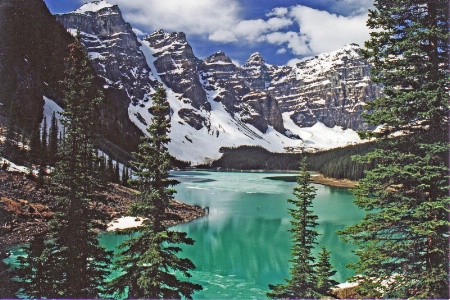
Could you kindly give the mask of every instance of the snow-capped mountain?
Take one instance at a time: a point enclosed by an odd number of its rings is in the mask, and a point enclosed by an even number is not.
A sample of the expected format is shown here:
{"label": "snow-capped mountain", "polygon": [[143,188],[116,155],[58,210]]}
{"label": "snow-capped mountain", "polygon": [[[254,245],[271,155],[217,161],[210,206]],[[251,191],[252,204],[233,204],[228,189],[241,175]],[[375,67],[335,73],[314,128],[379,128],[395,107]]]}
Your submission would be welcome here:
{"label": "snow-capped mountain", "polygon": [[93,1],[72,12],[55,16],[73,35],[78,28],[81,32],[82,40],[97,72],[105,81],[107,90],[123,91],[116,96],[119,108],[127,112],[127,117],[144,132],[151,120],[151,94],[158,81],[163,83],[166,88],[171,110],[171,140],[169,151],[177,158],[194,164],[207,163],[220,157],[220,147],[237,147],[243,145],[258,145],[274,152],[310,151],[341,146],[360,141],[354,130],[366,129],[361,117],[362,104],[378,94],[380,89],[369,81],[369,64],[362,59],[357,45],[349,45],[335,52],[303,60],[294,67],[268,65],[258,52],[253,54],[242,67],[238,67],[222,52],[217,52],[204,59],[197,58],[184,33],[169,33],[159,30],[138,41],[131,27],[122,17],[119,7],[103,1]]}

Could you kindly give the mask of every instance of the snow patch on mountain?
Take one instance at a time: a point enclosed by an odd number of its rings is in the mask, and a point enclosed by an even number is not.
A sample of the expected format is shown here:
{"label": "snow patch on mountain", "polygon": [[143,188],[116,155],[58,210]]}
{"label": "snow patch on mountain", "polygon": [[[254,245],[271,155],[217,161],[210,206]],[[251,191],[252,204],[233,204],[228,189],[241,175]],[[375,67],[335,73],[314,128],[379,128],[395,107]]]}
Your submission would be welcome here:
{"label": "snow patch on mountain", "polygon": [[[117,102],[125,115],[144,133],[152,121],[151,107],[152,103],[151,97],[158,82],[163,82],[171,109],[170,115],[171,125],[169,152],[178,159],[190,162],[195,165],[208,163],[221,157],[221,147],[260,146],[272,152],[296,152],[324,150],[362,142],[354,130],[345,128],[362,129],[364,125],[360,118],[361,106],[377,93],[377,88],[370,83],[368,63],[362,59],[357,45],[349,45],[337,51],[302,60],[293,67],[268,65],[259,53],[253,53],[241,68],[233,64],[232,60],[220,51],[203,60],[196,57],[184,33],[166,33],[162,29],[138,41],[130,25],[123,20],[119,8],[104,1],[93,1],[70,14],[59,16],[60,21],[68,28],[78,28],[81,23],[82,39],[97,72],[104,80],[108,91],[117,90]],[[109,27],[102,25],[107,14]]]}
{"label": "snow patch on mountain", "polygon": [[93,1],[89,3],[85,3],[79,8],[72,13],[74,13],[85,14],[89,12],[97,12],[102,9],[111,7],[115,6],[105,1],[102,0],[98,1]]}
{"label": "snow patch on mountain", "polygon": [[[167,96],[171,109],[171,131],[169,135],[171,141],[168,146],[169,152],[178,159],[191,162],[192,165],[207,164],[221,157],[220,148],[225,147],[237,147],[245,145],[260,146],[272,152],[295,152],[324,150],[361,142],[356,132],[350,129],[344,130],[340,127],[328,128],[320,122],[310,128],[302,128],[296,125],[289,116],[293,113],[283,113],[283,120],[286,128],[294,135],[300,136],[301,139],[289,137],[275,130],[270,126],[264,134],[251,125],[243,122],[238,114],[232,115],[228,112],[222,103],[213,100],[221,93],[221,88],[216,85],[214,89],[206,91],[208,101],[211,105],[211,111],[197,110],[189,103],[181,101],[182,95],[174,92],[166,86]],[[129,117],[144,133],[151,122],[152,115],[148,111],[152,104],[151,100],[144,105],[138,106],[129,105]],[[202,117],[207,124],[198,130],[190,126],[181,118],[179,113],[181,109],[191,110]],[[156,70],[154,63],[156,59],[155,53],[162,51],[167,51],[168,46],[163,49],[153,49],[146,40],[141,40],[141,49],[144,54],[151,69]],[[150,79],[161,81],[159,74],[153,72],[157,75]]]}

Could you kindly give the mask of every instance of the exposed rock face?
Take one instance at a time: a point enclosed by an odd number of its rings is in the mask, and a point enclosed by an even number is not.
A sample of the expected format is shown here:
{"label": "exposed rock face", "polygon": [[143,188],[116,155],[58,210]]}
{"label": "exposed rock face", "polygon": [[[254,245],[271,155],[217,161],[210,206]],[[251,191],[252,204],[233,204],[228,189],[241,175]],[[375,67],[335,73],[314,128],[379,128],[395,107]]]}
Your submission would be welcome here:
{"label": "exposed rock face", "polygon": [[292,120],[301,127],[311,127],[319,121],[329,127],[340,126],[357,130],[364,130],[368,128],[361,118],[362,108],[365,102],[379,95],[380,89],[370,81],[370,65],[361,58],[359,46],[349,45],[335,52],[304,60],[293,67],[287,66],[276,66],[267,64],[258,52],[253,54],[242,67],[238,67],[221,51],[201,60],[195,57],[183,33],[166,33],[161,30],[152,34],[145,39],[157,50],[155,66],[163,81],[174,91],[181,94],[197,108],[209,109],[204,91],[214,95],[214,101],[223,103],[230,114],[239,114],[243,121],[254,126],[264,133],[270,125],[278,131],[285,133],[281,115],[284,111],[290,113]]}
{"label": "exposed rock face", "polygon": [[10,115],[19,126],[29,131],[41,121],[44,101],[43,94],[56,100],[60,100],[62,95],[57,82],[64,77],[64,58],[68,55],[67,46],[72,42],[72,38],[61,25],[56,22],[42,0],[1,0],[0,5],[0,110],[0,115]]}
{"label": "exposed rock face", "polygon": [[71,13],[56,15],[56,19],[60,22],[74,34],[79,30],[82,38],[82,42],[88,53],[98,74],[107,82],[108,88],[124,89],[132,102],[136,103],[140,100],[147,100],[148,89],[151,85],[149,74],[151,71],[146,62],[145,56],[139,48],[140,44],[130,25],[123,20],[119,7],[115,5],[101,8],[96,11],[85,11],[81,8]]}
{"label": "exposed rock face", "polygon": [[364,130],[368,128],[361,118],[362,109],[365,102],[374,98],[380,96],[380,88],[370,81],[370,66],[361,56],[359,45],[351,44],[335,52],[323,54],[309,59],[304,60],[292,68],[288,67],[275,68],[271,76],[272,80],[268,90],[278,101],[283,112],[294,112],[291,116],[295,123],[302,127],[313,126],[318,120],[329,127],[336,125],[357,130]]}
{"label": "exposed rock face", "polygon": [[243,121],[254,126],[260,131],[265,133],[269,125],[282,133],[285,131],[282,120],[280,111],[278,108],[278,103],[265,92],[253,87],[248,81],[254,81],[253,85],[257,86],[260,81],[257,74],[252,73],[253,77],[251,76],[245,77],[240,74],[246,71],[251,74],[250,67],[244,71],[233,64],[230,58],[220,51],[208,57],[199,64],[200,76],[203,82],[204,89],[216,94],[214,101],[223,103],[227,110],[231,114],[238,114]]}
{"label": "exposed rock face", "polygon": [[162,30],[160,30],[143,39],[148,42],[151,47],[156,50],[154,55],[156,58],[154,64],[157,69],[158,74],[162,81],[176,93],[182,94],[183,101],[189,101],[195,108],[209,110],[212,108],[207,100],[205,91],[202,87],[198,77],[197,66],[199,61],[195,56],[191,47],[186,40],[185,33],[167,33]]}
{"label": "exposed rock face", "polygon": [[74,12],[56,15],[57,20],[74,35],[79,29],[82,41],[97,73],[105,82],[104,86],[107,97],[107,103],[103,106],[108,109],[104,112],[104,129],[106,137],[119,144],[127,150],[131,150],[138,142],[139,131],[128,117],[128,107],[130,102],[134,105],[149,101],[149,92],[151,87],[156,85],[156,82],[151,80],[149,75],[151,71],[140,48],[141,45],[131,27],[123,18],[120,10],[117,5],[111,5],[102,1],[95,1],[90,4],[86,4]]}
{"label": "exposed rock face", "polygon": [[[272,151],[303,151],[307,149],[324,149],[323,145],[315,147],[301,138],[312,134],[301,134],[299,127],[311,127],[319,122],[331,128],[335,126],[357,130],[368,129],[361,116],[362,107],[366,101],[379,95],[381,89],[370,82],[370,65],[362,59],[358,45],[349,45],[337,51],[304,60],[294,66],[278,66],[267,64],[259,53],[252,54],[243,66],[236,66],[222,50],[204,59],[197,58],[184,33],[168,33],[161,29],[138,41],[129,24],[123,20],[119,7],[103,1],[94,1],[71,13],[57,16],[66,28],[80,28],[82,40],[98,73],[106,82],[107,92],[114,100],[110,105],[115,113],[109,119],[111,128],[116,128],[123,139],[130,139],[131,126],[127,125],[132,120],[143,132],[151,121],[151,94],[158,81],[163,82],[168,92],[168,99],[171,105],[172,141],[171,152],[187,160],[201,161],[202,147],[217,146],[261,145]],[[214,150],[210,148],[209,158],[215,157]],[[182,152],[177,149],[192,147]],[[198,154],[184,155],[190,151]]]}

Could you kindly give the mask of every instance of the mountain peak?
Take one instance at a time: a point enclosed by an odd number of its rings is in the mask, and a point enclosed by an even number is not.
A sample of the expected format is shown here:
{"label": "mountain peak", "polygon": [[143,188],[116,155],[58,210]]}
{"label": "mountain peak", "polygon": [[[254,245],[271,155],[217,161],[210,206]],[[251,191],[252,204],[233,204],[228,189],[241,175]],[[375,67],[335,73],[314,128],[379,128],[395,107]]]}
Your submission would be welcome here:
{"label": "mountain peak", "polygon": [[152,33],[145,38],[147,40],[153,40],[157,41],[158,40],[160,41],[165,40],[175,42],[173,41],[183,42],[187,42],[186,34],[183,32],[170,32],[172,33],[166,32],[163,28]]}
{"label": "mountain peak", "polygon": [[84,14],[88,12],[97,12],[103,9],[107,8],[111,8],[115,6],[116,5],[111,4],[106,1],[102,0],[94,0],[90,2],[85,2],[81,7],[74,11],[74,13]]}
{"label": "mountain peak", "polygon": [[259,52],[256,52],[252,54],[246,62],[245,65],[264,65],[265,63],[264,59],[263,58]]}
{"label": "mountain peak", "polygon": [[219,51],[211,55],[205,59],[205,62],[210,63],[219,62],[232,63],[231,59],[222,51]]}

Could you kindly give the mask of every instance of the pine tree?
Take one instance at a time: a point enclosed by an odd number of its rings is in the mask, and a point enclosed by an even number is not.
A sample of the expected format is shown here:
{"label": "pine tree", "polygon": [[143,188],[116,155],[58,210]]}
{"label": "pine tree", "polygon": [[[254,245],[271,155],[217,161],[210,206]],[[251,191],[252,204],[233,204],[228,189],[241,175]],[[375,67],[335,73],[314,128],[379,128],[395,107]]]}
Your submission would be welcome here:
{"label": "pine tree", "polygon": [[119,163],[117,160],[116,163],[114,167],[114,181],[112,182],[116,183],[120,183],[120,168]]}
{"label": "pine tree", "polygon": [[[40,247],[36,247],[36,243],[42,243],[38,240],[31,244],[28,258],[38,263],[44,259],[46,264],[36,265],[26,262],[21,266],[27,276],[21,278],[22,281],[32,278],[47,282],[53,289],[45,290],[36,289],[29,285],[24,284],[22,293],[33,298],[51,297],[66,298],[93,298],[98,297],[108,273],[108,265],[110,261],[110,254],[100,247],[94,227],[93,219],[96,212],[89,204],[93,200],[95,192],[101,190],[99,169],[95,167],[98,163],[96,150],[93,145],[96,114],[102,95],[98,93],[93,83],[93,77],[89,61],[83,49],[78,37],[74,43],[69,46],[70,55],[67,60],[66,78],[63,82],[65,106],[61,121],[66,129],[60,153],[60,159],[56,165],[52,181],[55,188],[54,193],[57,199],[55,215],[49,226],[49,239]],[[36,251],[31,249],[41,249]]]}
{"label": "pine tree", "polygon": [[316,273],[314,269],[314,263],[315,259],[311,253],[315,245],[318,234],[314,229],[317,224],[316,220],[318,219],[311,209],[313,200],[316,194],[316,190],[310,183],[310,175],[307,170],[305,158],[300,162],[300,173],[297,179],[297,187],[293,188],[296,199],[289,199],[288,202],[294,205],[294,208],[290,208],[289,211],[293,219],[291,222],[292,226],[291,230],[293,243],[292,250],[292,265],[290,271],[291,278],[286,279],[286,284],[268,285],[272,291],[267,293],[268,298],[287,298],[291,299],[300,298],[315,298],[320,296],[316,287]]}
{"label": "pine tree", "polygon": [[17,289],[15,285],[17,284],[16,281],[12,281],[13,274],[10,266],[6,264],[3,260],[9,257],[10,254],[6,251],[4,250],[0,250],[0,296],[5,299],[10,298],[16,298],[15,293]]}
{"label": "pine tree", "polygon": [[128,168],[124,165],[123,164],[122,173],[121,183],[123,186],[127,186],[128,184]]}
{"label": "pine tree", "polygon": [[41,164],[46,164],[47,160],[48,148],[47,142],[48,144],[48,137],[47,120],[45,116],[44,116],[42,128],[41,133]]}
{"label": "pine tree", "polygon": [[32,162],[36,163],[40,163],[41,156],[42,150],[41,141],[40,128],[39,124],[35,124],[33,131],[31,132],[30,139],[30,145],[29,143],[30,151],[30,158]]}
{"label": "pine tree", "polygon": [[321,251],[319,254],[318,261],[315,266],[315,270],[317,275],[316,282],[316,288],[319,294],[323,296],[332,296],[331,292],[331,288],[335,287],[339,283],[331,278],[335,275],[337,271],[332,269],[333,268],[330,262],[330,252],[323,245]]}
{"label": "pine tree", "polygon": [[[368,27],[375,29],[366,45],[365,55],[373,62],[373,81],[384,85],[385,95],[370,102],[367,107],[370,112],[365,119],[372,125],[383,125],[383,129],[374,135],[380,139],[376,150],[358,159],[370,168],[356,191],[356,204],[367,212],[362,222],[346,229],[343,233],[344,237],[358,246],[359,261],[352,266],[357,273],[363,275],[364,282],[359,286],[359,292],[366,297],[429,298],[449,298],[449,250],[448,246],[449,228],[448,166],[447,162],[448,146],[448,114],[449,110],[448,83],[449,20],[448,1],[436,0],[391,1],[377,0],[369,16]],[[391,138],[393,133],[402,133],[401,137]]]}
{"label": "pine tree", "polygon": [[114,174],[115,174],[113,161],[111,157],[109,157],[107,161],[107,173],[108,179],[110,182],[114,182]]}
{"label": "pine tree", "polygon": [[55,112],[53,112],[51,120],[51,125],[49,130],[48,149],[47,153],[48,155],[48,162],[53,165],[56,163],[58,150],[58,136],[59,132],[58,123]]}
{"label": "pine tree", "polygon": [[168,187],[173,183],[169,180],[170,156],[166,146],[170,140],[168,136],[170,124],[166,117],[170,112],[166,97],[165,89],[160,85],[153,96],[153,123],[147,128],[148,136],[143,137],[138,152],[134,154],[133,164],[136,169],[134,184],[140,192],[139,197],[131,207],[130,214],[147,218],[141,227],[131,230],[134,234],[130,235],[130,239],[121,245],[121,257],[115,266],[123,273],[110,284],[116,292],[116,296],[127,291],[129,298],[184,298],[191,299],[194,292],[201,289],[200,285],[180,280],[174,273],[178,271],[186,277],[191,277],[189,271],[196,267],[189,259],[176,257],[182,249],[175,244],[186,244],[191,245],[195,242],[183,232],[171,231],[163,224],[166,209],[169,205],[169,201],[173,199],[174,189]]}

